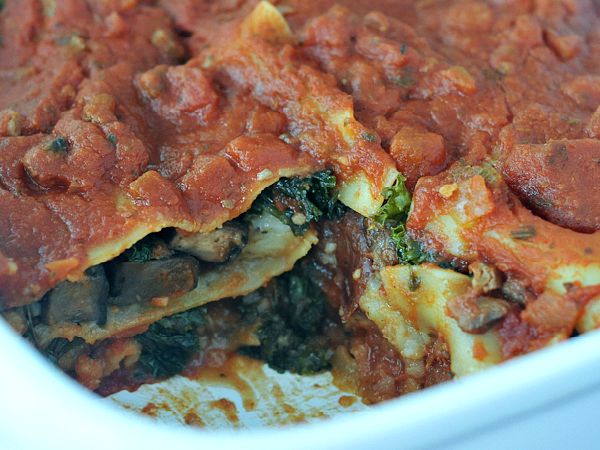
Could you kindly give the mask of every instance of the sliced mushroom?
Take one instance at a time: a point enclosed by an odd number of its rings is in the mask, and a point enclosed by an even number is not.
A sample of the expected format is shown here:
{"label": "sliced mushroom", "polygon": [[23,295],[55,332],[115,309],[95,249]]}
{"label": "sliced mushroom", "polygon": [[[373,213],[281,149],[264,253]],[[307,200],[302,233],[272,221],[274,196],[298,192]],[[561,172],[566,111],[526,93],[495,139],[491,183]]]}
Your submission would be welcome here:
{"label": "sliced mushroom", "polygon": [[158,297],[165,297],[179,295],[194,289],[197,283],[199,271],[199,262],[192,257],[182,256],[165,259],[140,262],[132,262],[128,261],[112,263],[109,272],[109,277],[111,288],[111,297],[108,302],[117,305],[127,305],[146,302]]}
{"label": "sliced mushroom", "polygon": [[170,248],[190,254],[203,261],[208,262],[221,263],[228,262],[240,253],[248,241],[248,232],[247,228],[239,224],[229,223],[220,228],[208,233],[198,233],[187,235],[178,232],[170,242]]}
{"label": "sliced mushroom", "polygon": [[501,299],[485,296],[472,296],[465,298],[456,298],[448,304],[449,311],[455,319],[462,330],[468,333],[479,334],[484,333],[498,323],[501,319],[507,315],[511,308],[510,304],[506,301]]}
{"label": "sliced mushroom", "polygon": [[503,284],[501,288],[501,293],[506,299],[524,306],[528,301],[533,299],[534,297],[527,289],[524,285],[517,280],[510,278],[508,278]]}
{"label": "sliced mushroom", "polygon": [[102,266],[96,266],[87,270],[84,276],[76,282],[64,281],[60,283],[48,293],[42,302],[42,321],[48,325],[54,325],[64,323],[73,323],[96,322],[101,325],[106,322],[106,300],[108,296],[109,286]]}

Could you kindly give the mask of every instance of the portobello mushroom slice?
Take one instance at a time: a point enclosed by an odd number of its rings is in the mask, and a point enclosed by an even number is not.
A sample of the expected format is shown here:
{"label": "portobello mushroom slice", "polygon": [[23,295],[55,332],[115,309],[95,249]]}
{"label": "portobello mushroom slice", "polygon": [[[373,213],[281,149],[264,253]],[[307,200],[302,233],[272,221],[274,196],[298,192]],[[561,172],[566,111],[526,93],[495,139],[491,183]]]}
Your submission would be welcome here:
{"label": "portobello mushroom slice", "polygon": [[63,323],[73,323],[96,322],[102,326],[106,321],[107,307],[106,302],[109,292],[109,285],[103,267],[99,265],[90,268],[85,272],[84,277],[75,282],[65,281],[60,283],[46,295],[42,302],[42,321],[50,326]]}
{"label": "portobello mushroom slice", "polygon": [[109,272],[111,291],[110,303],[116,305],[128,305],[136,303],[143,303],[159,297],[167,297],[188,292],[196,287],[200,269],[199,263],[195,258],[188,256],[178,256],[165,259],[144,261],[125,261],[112,263]]}
{"label": "portobello mushroom slice", "polygon": [[240,253],[248,241],[248,232],[247,228],[240,224],[232,223],[227,223],[220,228],[208,233],[198,233],[186,235],[178,231],[169,244],[172,249],[190,254],[201,260],[206,262],[221,263],[227,262],[231,260]]}
{"label": "portobello mushroom slice", "polygon": [[489,330],[508,314],[511,308],[510,303],[502,299],[488,296],[470,294],[465,297],[459,297],[455,298],[448,303],[448,310],[450,314],[457,322],[460,328],[466,333],[481,334]]}

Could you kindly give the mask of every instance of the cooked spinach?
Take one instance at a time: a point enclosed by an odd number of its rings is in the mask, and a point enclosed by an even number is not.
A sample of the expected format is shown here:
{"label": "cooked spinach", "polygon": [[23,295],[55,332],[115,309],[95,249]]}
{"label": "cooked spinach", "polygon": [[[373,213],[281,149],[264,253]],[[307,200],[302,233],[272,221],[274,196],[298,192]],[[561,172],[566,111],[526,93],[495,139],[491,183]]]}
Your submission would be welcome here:
{"label": "cooked spinach", "polygon": [[131,262],[146,262],[155,259],[160,259],[161,253],[161,248],[164,247],[164,243],[158,238],[156,234],[151,234],[137,242],[123,253],[122,258]]}
{"label": "cooked spinach", "polygon": [[[301,269],[297,269],[278,278],[262,291],[262,295],[268,299],[268,306],[262,305],[259,317],[259,326],[257,334],[260,341],[260,347],[247,347],[240,349],[241,353],[267,362],[270,367],[279,372],[288,371],[301,374],[312,374],[329,368],[333,352],[329,347],[324,331],[326,323],[326,300],[320,288]],[[253,310],[246,313],[248,315],[256,314],[256,304],[253,304]]]}
{"label": "cooked spinach", "polygon": [[311,222],[316,222],[323,218],[334,218],[339,217],[343,214],[344,206],[337,200],[336,179],[329,170],[319,172],[307,177],[282,178],[276,183],[263,191],[253,204],[250,214],[260,214],[266,212],[271,214],[290,227],[295,235],[303,235],[308,229]]}
{"label": "cooked spinach", "polygon": [[190,359],[200,348],[199,329],[207,324],[207,313],[205,308],[198,308],[161,319],[150,326],[145,333],[136,336],[136,340],[143,346],[139,362],[141,366],[155,377],[160,378],[168,377],[179,373],[183,370]]}

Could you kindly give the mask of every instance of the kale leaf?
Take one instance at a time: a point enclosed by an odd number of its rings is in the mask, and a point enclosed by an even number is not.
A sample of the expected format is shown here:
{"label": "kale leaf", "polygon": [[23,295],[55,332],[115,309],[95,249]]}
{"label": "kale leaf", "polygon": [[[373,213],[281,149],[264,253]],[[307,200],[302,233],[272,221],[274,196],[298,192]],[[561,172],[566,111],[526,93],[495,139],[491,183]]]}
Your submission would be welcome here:
{"label": "kale leaf", "polygon": [[406,178],[400,173],[394,185],[385,189],[383,193],[384,199],[384,203],[373,217],[373,221],[380,226],[389,227],[391,230],[391,237],[395,244],[400,263],[411,264],[419,264],[429,260],[430,256],[422,250],[419,244],[408,236],[405,225],[408,218],[411,202],[411,196],[405,184]]}
{"label": "kale leaf", "polygon": [[169,251],[163,241],[155,234],[149,234],[141,240],[137,242],[123,253],[121,258],[131,262],[145,262],[156,259],[161,259],[166,256],[168,256]]}
{"label": "kale leaf", "polygon": [[143,346],[139,362],[141,366],[155,377],[160,378],[168,377],[179,373],[183,370],[190,359],[200,348],[199,329],[207,324],[207,313],[205,308],[198,308],[164,318],[152,324],[145,333],[136,336],[136,340]]}
{"label": "kale leaf", "polygon": [[322,217],[331,218],[340,217],[344,211],[344,207],[338,200],[338,193],[336,189],[336,177],[328,170],[324,170],[307,177],[283,178],[273,185],[263,191],[253,205],[250,213],[259,214],[266,212],[271,214],[290,227],[295,235],[302,235],[308,230],[310,223],[319,221]]}
{"label": "kale leaf", "polygon": [[377,222],[383,225],[387,222],[406,222],[411,203],[411,196],[405,184],[406,179],[401,173],[392,187],[383,189],[384,202],[373,218]]}
{"label": "kale leaf", "polygon": [[330,362],[333,352],[329,347],[324,331],[326,323],[326,300],[320,288],[308,277],[297,268],[273,281],[271,286],[263,290],[263,295],[269,298],[270,303],[267,308],[262,308],[259,320],[260,324],[257,334],[260,341],[260,347],[246,347],[241,349],[240,353],[266,361],[270,367],[281,373],[287,371],[302,374],[312,374],[330,368]]}

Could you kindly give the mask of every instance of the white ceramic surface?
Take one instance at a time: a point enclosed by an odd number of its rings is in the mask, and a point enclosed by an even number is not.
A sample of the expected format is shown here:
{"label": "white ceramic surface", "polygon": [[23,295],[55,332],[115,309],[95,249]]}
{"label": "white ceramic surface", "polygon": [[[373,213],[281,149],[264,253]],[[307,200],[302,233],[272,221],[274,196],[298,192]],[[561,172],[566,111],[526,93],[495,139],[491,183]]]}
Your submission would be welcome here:
{"label": "white ceramic surface", "polygon": [[187,449],[285,449],[342,449],[346,450],[410,448],[598,448],[593,439],[600,415],[600,332],[592,333],[510,362],[476,375],[439,386],[361,411],[310,424],[276,428],[261,428],[243,431],[207,431],[158,423],[150,419],[129,413],[95,397],[55,369],[0,320],[0,450],[38,449],[50,450]]}

